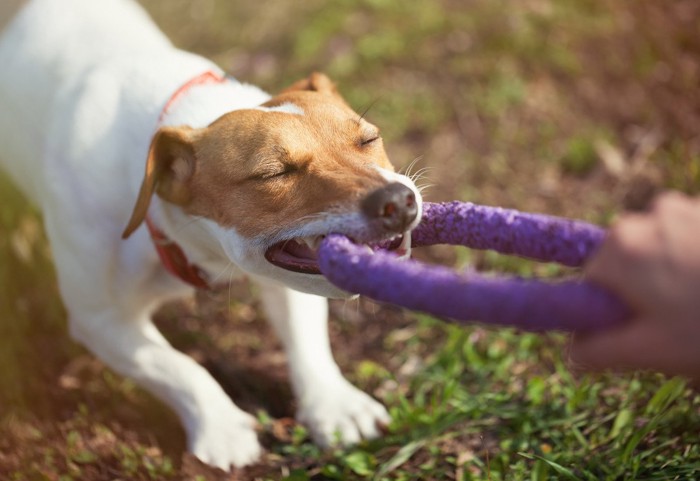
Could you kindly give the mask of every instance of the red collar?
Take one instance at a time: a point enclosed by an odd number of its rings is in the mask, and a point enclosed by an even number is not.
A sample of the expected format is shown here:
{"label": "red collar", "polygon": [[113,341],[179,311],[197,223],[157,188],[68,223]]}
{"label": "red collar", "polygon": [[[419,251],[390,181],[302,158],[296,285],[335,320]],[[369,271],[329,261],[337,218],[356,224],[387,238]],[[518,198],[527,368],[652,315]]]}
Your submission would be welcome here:
{"label": "red collar", "polygon": [[149,216],[146,216],[145,222],[156,250],[163,265],[166,270],[176,277],[196,288],[205,289],[211,289],[211,286],[207,280],[207,274],[196,265],[190,264],[181,247],[176,243],[168,238],[162,231],[155,227]]}
{"label": "red collar", "polygon": [[[194,264],[190,264],[185,254],[180,246],[169,238],[159,229],[155,225],[147,214],[145,221],[153,243],[161,261],[166,270],[179,279],[197,288],[204,289],[212,289],[204,271]],[[184,95],[193,87],[199,85],[224,83],[227,77],[212,71],[206,71],[185,83],[169,98],[160,115],[158,124],[160,124],[172,105]]]}
{"label": "red collar", "polygon": [[173,94],[166,103],[159,117],[158,123],[161,124],[165,116],[169,111],[172,105],[187,93],[192,88],[196,86],[208,84],[220,84],[226,82],[227,78],[222,74],[212,71],[207,71],[191,79],[184,84],[176,91]]}

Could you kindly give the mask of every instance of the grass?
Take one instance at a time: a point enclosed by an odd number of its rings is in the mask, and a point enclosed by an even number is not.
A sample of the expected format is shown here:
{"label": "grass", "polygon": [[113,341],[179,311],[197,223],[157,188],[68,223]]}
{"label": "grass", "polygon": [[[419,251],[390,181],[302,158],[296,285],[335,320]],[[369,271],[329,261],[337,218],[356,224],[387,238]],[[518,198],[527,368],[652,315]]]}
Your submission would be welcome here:
{"label": "grass", "polygon": [[[505,331],[491,332],[478,328],[464,329],[439,325],[425,318],[419,322],[413,339],[418,350],[423,351],[438,330],[444,335],[444,341],[436,352],[426,354],[427,364],[405,384],[388,374],[380,374],[384,381],[401,387],[384,398],[392,408],[394,423],[388,437],[353,450],[337,452],[326,456],[321,473],[329,479],[461,479],[520,480],[561,479],[584,480],[613,479],[690,479],[700,471],[700,454],[696,432],[685,432],[686,422],[698,426],[697,396],[687,390],[682,380],[650,375],[634,375],[623,379],[606,377],[574,379],[561,359],[562,339]],[[281,453],[309,457],[304,444],[283,447]],[[297,470],[286,479],[314,479],[307,470]]]}
{"label": "grass", "polygon": [[[266,3],[175,0],[144,0],[146,6],[178,46],[209,56],[236,76],[274,91],[316,69],[329,73],[351,104],[381,127],[391,157],[400,169],[421,156],[419,167],[428,167],[429,201],[459,199],[569,216],[607,224],[622,210],[643,208],[657,191],[671,187],[691,193],[700,192],[699,95],[700,47],[696,29],[700,11],[693,0],[639,1],[629,5],[611,0],[512,1],[500,0],[418,0],[410,3],[375,0],[294,3],[272,0]],[[682,381],[648,373],[573,376],[566,367],[566,336],[525,334],[511,330],[450,326],[425,316],[373,304],[333,304],[332,337],[337,358],[349,378],[387,404],[394,419],[386,437],[351,448],[323,452],[310,442],[303,427],[295,423],[279,348],[265,328],[247,285],[236,285],[232,292],[165,307],[158,316],[160,326],[174,345],[202,361],[242,407],[258,414],[266,454],[259,465],[234,473],[233,479],[272,479],[641,480],[682,480],[700,478],[700,396]],[[40,218],[5,178],[0,183],[0,479],[22,480],[163,479],[214,480],[231,478],[184,455],[184,436],[174,416],[129,381],[115,375],[66,338],[65,319]],[[483,270],[549,277],[571,274],[570,270],[467,249],[435,248],[420,253],[428,261]]]}

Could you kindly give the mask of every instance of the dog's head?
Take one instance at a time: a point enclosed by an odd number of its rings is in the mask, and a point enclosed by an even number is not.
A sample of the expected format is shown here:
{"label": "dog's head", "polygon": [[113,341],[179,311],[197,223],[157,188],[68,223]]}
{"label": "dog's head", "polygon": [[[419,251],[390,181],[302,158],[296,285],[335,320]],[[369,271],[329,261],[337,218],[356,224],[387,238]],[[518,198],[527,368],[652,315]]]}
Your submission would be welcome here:
{"label": "dog's head", "polygon": [[378,128],[365,120],[348,106],[325,75],[316,73],[291,86],[257,109],[237,110],[224,115],[205,128],[163,127],[154,136],[149,152],[145,177],[130,221],[124,233],[125,237],[135,230],[145,217],[151,197],[155,192],[164,200],[178,206],[188,214],[211,222],[224,251],[234,263],[252,274],[275,279],[298,290],[330,297],[347,295],[330,284],[319,272],[315,252],[321,238],[328,233],[343,233],[357,242],[367,243],[395,239],[394,247],[400,244],[399,239],[418,224],[421,214],[421,196],[413,182],[405,176],[395,173],[384,149]]}

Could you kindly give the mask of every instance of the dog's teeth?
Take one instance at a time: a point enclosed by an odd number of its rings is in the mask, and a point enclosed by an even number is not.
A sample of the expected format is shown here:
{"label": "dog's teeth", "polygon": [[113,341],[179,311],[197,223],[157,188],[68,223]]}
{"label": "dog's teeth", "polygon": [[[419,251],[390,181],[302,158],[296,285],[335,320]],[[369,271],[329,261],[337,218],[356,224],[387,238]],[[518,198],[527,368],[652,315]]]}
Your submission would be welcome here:
{"label": "dog's teeth", "polygon": [[298,243],[304,244],[310,249],[316,251],[320,242],[320,241],[318,236],[307,236],[303,237],[297,238]]}
{"label": "dog's teeth", "polygon": [[401,243],[399,248],[406,249],[410,250],[411,244],[411,232],[409,231],[403,234],[402,242]]}
{"label": "dog's teeth", "polygon": [[411,233],[410,231],[403,234],[403,238],[401,243],[397,250],[401,259],[406,259],[410,258],[411,252]]}

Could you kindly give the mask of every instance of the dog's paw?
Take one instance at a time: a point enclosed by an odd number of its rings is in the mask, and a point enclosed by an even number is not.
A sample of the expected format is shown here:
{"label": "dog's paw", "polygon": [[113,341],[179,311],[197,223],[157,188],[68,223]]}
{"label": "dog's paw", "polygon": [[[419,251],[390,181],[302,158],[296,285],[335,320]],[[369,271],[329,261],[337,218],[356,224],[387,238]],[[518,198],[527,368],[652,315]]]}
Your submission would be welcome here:
{"label": "dog's paw", "polygon": [[343,379],[338,385],[324,386],[300,400],[300,406],[297,416],[297,420],[308,428],[314,442],[324,448],[339,444],[344,445],[349,445],[357,443],[364,439],[378,438],[391,419],[384,406]]}
{"label": "dog's paw", "polygon": [[262,449],[259,443],[255,429],[257,422],[254,417],[242,411],[235,409],[228,413],[218,412],[207,422],[203,422],[194,431],[190,438],[189,449],[198,459],[207,464],[228,471],[233,467],[242,467],[256,462],[262,454]]}

